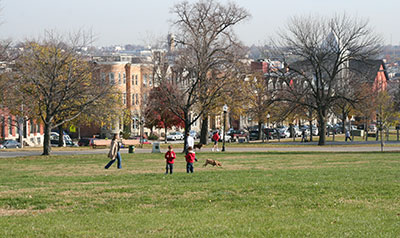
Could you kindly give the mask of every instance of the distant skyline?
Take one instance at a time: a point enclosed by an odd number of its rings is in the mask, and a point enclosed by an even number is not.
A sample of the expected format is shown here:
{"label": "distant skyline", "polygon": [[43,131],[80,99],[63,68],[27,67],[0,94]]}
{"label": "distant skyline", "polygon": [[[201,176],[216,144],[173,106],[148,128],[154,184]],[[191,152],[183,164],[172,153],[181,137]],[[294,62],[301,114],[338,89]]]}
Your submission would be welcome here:
{"label": "distant skyline", "polygon": [[[181,2],[176,0],[116,0],[110,1],[96,0],[1,0],[0,5],[2,9],[0,16],[2,23],[0,27],[0,39],[10,38],[15,41],[19,41],[42,36],[45,30],[55,30],[60,33],[74,32],[80,29],[87,30],[91,29],[97,38],[94,45],[99,46],[135,44],[144,45],[156,37],[163,37],[172,32],[170,20],[174,20],[175,16],[169,12],[175,3]],[[396,0],[379,1],[365,0],[338,0],[334,1],[298,0],[275,1],[265,0],[235,0],[237,4],[250,12],[252,17],[235,28],[236,35],[247,45],[259,45],[267,43],[270,36],[274,36],[278,29],[284,28],[290,17],[301,15],[318,14],[322,16],[330,16],[336,13],[346,12],[348,15],[370,20],[370,26],[374,28],[375,32],[383,37],[385,44],[400,45],[400,31],[398,27],[400,20],[400,1]],[[221,0],[219,2],[224,3],[228,0]]]}

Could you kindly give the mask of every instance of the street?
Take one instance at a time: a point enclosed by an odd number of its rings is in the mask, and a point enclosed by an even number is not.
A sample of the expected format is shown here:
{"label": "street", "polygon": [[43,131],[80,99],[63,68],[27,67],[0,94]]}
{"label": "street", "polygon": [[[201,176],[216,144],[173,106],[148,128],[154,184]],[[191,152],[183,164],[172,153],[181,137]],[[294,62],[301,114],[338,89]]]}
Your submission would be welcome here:
{"label": "street", "polygon": [[[318,146],[316,142],[303,143],[297,142],[293,142],[271,143],[267,145],[260,145],[259,147],[251,145],[243,144],[243,146],[239,146],[236,144],[230,147],[231,143],[226,143],[226,152],[266,152],[270,151],[281,152],[296,152],[294,151],[303,152],[377,152],[381,151],[380,143],[375,141],[369,141],[367,142],[329,142],[324,146]],[[103,149],[91,149],[83,150],[79,149],[75,150],[58,150],[51,153],[53,155],[72,155],[97,154],[106,156],[108,152],[107,147]],[[38,156],[42,154],[42,150],[27,150],[25,149],[20,151],[16,150],[9,151],[5,150],[0,150],[0,158],[21,157]],[[400,143],[395,141],[385,142],[385,144],[384,151],[400,151]],[[151,149],[146,149],[136,148],[135,153],[141,154],[142,153],[151,153]],[[209,148],[204,148],[196,153],[211,152],[211,147]],[[175,146],[175,152],[181,152],[180,146]],[[124,154],[128,153],[127,147],[120,150]],[[161,152],[164,153],[167,149],[162,149]],[[222,143],[219,144],[220,150],[222,147]],[[223,153],[222,151],[217,153]]]}

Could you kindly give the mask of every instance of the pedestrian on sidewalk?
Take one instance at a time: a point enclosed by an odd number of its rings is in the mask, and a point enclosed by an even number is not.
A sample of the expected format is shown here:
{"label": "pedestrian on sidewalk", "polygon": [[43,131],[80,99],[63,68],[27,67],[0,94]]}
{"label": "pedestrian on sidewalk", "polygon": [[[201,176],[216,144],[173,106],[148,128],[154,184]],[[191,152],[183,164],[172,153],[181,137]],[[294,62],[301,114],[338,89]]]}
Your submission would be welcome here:
{"label": "pedestrian on sidewalk", "polygon": [[302,137],[301,142],[307,142],[307,135],[306,130],[302,130]]}
{"label": "pedestrian on sidewalk", "polygon": [[350,135],[350,131],[348,130],[346,130],[345,135],[345,140],[347,143],[348,138],[351,142],[352,141]]}
{"label": "pedestrian on sidewalk", "polygon": [[212,139],[214,143],[214,147],[213,145],[212,151],[219,151],[218,146],[218,142],[220,138],[218,131],[217,131],[213,134]]}

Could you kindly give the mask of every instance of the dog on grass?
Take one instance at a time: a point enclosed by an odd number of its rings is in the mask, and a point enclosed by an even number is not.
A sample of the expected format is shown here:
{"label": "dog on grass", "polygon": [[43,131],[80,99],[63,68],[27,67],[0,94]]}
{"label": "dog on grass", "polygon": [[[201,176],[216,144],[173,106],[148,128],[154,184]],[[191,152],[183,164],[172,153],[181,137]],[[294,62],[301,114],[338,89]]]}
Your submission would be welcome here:
{"label": "dog on grass", "polygon": [[204,167],[208,165],[208,164],[219,167],[222,167],[222,163],[216,160],[211,159],[207,159],[205,162],[204,166],[203,164]]}
{"label": "dog on grass", "polygon": [[192,149],[197,149],[201,150],[201,149],[203,145],[202,143],[197,143],[199,144],[196,144],[192,147],[195,147]]}

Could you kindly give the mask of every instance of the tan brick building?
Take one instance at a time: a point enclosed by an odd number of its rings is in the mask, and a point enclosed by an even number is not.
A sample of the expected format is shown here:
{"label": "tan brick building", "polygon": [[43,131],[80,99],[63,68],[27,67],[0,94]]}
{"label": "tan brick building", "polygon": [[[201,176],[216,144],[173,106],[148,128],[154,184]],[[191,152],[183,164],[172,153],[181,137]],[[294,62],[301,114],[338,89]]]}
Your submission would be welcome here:
{"label": "tan brick building", "polygon": [[[132,116],[131,121],[130,130],[132,135],[139,135],[139,124],[144,112],[146,101],[148,97],[150,89],[154,86],[153,77],[153,68],[151,64],[147,63],[131,63],[127,61],[115,61],[111,62],[99,62],[98,65],[100,66],[99,75],[104,81],[115,85],[121,93],[122,103],[124,107],[130,110]],[[124,126],[122,120],[123,115],[121,115],[121,120],[115,122],[111,125],[101,128],[101,133],[103,137],[108,137],[114,133],[118,133],[124,130]]]}

